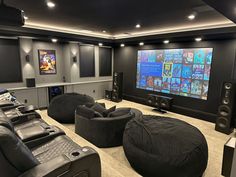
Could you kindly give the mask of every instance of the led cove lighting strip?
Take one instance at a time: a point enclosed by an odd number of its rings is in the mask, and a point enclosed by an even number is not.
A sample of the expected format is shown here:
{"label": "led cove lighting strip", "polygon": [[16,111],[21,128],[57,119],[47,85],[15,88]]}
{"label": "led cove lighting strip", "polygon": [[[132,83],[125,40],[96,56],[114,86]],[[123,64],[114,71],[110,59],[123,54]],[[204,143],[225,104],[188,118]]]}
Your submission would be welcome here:
{"label": "led cove lighting strip", "polygon": [[171,28],[156,30],[145,31],[139,32],[130,33],[130,35],[124,34],[111,35],[104,33],[100,32],[95,32],[88,30],[78,30],[67,28],[52,26],[44,24],[42,24],[27,22],[24,26],[24,27],[36,29],[46,30],[65,33],[71,34],[82,35],[93,37],[98,37],[108,39],[123,39],[137,37],[154,35],[165,34],[182,32],[191,31],[220,28],[229,27],[235,27],[236,25],[230,21],[224,21],[220,23],[204,24],[192,26],[184,26],[175,28]]}

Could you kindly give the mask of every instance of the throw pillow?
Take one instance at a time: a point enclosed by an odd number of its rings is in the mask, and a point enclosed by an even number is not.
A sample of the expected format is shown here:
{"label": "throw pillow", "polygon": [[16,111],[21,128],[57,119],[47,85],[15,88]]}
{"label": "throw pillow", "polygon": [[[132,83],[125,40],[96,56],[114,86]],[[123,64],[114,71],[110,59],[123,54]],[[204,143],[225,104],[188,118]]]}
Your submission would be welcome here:
{"label": "throw pillow", "polygon": [[103,115],[96,111],[94,113],[94,118],[103,117]]}
{"label": "throw pillow", "polygon": [[97,103],[96,103],[90,108],[93,109],[95,111],[101,113],[99,114],[103,114],[104,110],[105,112],[106,110],[101,104]]}
{"label": "throw pillow", "polygon": [[132,109],[128,108],[122,108],[118,109],[115,111],[108,114],[108,117],[117,117],[122,116],[131,112],[129,111]]}
{"label": "throw pillow", "polygon": [[94,118],[95,112],[93,109],[89,108],[84,105],[82,106],[78,106],[76,113],[81,116],[86,118],[90,119]]}
{"label": "throw pillow", "polygon": [[114,112],[116,110],[116,106],[114,106],[104,111],[103,114],[104,117],[107,117],[109,113]]}

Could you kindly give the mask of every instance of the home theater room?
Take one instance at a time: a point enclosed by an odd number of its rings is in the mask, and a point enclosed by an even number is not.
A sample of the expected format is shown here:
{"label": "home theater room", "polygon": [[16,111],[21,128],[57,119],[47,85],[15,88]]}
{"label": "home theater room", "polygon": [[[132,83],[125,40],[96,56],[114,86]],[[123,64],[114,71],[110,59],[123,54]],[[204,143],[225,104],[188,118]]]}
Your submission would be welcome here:
{"label": "home theater room", "polygon": [[144,1],[126,0],[98,0],[94,1],[74,0],[1,0],[0,5],[0,177],[172,177],[236,177],[236,9],[236,0],[217,1],[213,0],[150,0]]}

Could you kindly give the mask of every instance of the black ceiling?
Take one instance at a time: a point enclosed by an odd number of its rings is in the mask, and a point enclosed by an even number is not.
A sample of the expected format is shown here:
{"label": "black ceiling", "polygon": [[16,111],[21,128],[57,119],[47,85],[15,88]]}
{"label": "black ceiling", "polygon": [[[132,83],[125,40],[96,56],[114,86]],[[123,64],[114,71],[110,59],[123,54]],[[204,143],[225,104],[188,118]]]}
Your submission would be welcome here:
{"label": "black ceiling", "polygon": [[[5,3],[10,5],[23,9],[28,17],[27,23],[35,23],[49,25],[57,27],[64,27],[72,29],[77,29],[90,30],[98,32],[105,30],[110,34],[114,35],[124,33],[143,31],[148,30],[168,28],[188,26],[202,24],[208,24],[214,22],[228,21],[229,20],[201,0],[51,0],[56,3],[55,9],[49,9],[46,5],[46,0],[5,0]],[[197,18],[193,21],[187,20],[187,15],[194,12],[197,12]],[[134,27],[138,23],[142,24],[142,29],[135,29]],[[222,0],[222,2],[226,0]]]}
{"label": "black ceiling", "polygon": [[202,0],[204,1],[211,6],[224,15],[235,23],[236,23],[236,0],[220,0],[222,1],[218,0]]}

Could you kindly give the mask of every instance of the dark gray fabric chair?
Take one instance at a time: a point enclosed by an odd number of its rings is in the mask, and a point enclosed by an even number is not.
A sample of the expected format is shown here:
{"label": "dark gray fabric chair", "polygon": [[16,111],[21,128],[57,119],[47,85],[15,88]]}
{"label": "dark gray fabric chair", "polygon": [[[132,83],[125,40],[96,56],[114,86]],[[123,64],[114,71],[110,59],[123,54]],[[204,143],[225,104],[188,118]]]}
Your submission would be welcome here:
{"label": "dark gray fabric chair", "polygon": [[[133,118],[138,117],[140,117],[142,114],[139,110],[135,109],[131,109],[128,114],[123,115],[116,117],[95,117],[97,116],[90,118],[83,116],[80,113],[82,108],[83,107],[79,106],[76,111],[75,124],[75,132],[98,147],[102,148],[113,147],[122,145],[123,134],[126,123]],[[123,108],[119,108],[117,110],[121,109]]]}
{"label": "dark gray fabric chair", "polygon": [[202,176],[207,166],[208,158],[208,148],[206,140],[202,133],[198,129],[183,121],[171,118],[152,116],[143,116],[143,119],[133,119],[127,123],[124,133],[123,140],[123,146],[125,154],[132,167],[143,176],[178,177],[198,177]]}
{"label": "dark gray fabric chair", "polygon": [[74,123],[74,117],[77,106],[82,105],[88,104],[90,103],[94,103],[94,99],[91,97],[90,96],[76,93],[67,93],[62,95],[61,95],[54,98],[51,102],[48,108],[48,115],[54,119],[61,123]]}

